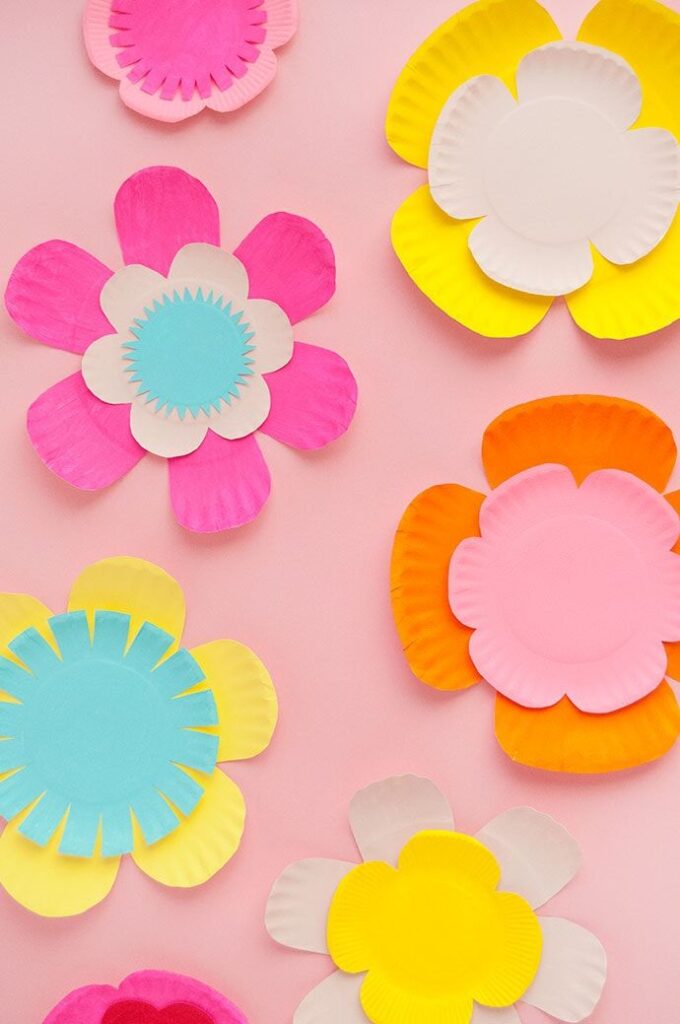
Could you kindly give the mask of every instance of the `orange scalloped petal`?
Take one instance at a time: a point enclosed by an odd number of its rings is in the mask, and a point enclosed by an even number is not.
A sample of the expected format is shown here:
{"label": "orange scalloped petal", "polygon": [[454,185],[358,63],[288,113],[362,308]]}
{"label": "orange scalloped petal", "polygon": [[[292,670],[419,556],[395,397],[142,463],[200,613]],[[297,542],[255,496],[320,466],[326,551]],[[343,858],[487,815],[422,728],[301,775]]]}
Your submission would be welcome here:
{"label": "orange scalloped petal", "polygon": [[488,481],[493,488],[518,473],[534,466],[551,462],[568,466],[579,483],[593,471],[605,468],[623,470],[635,475],[659,491],[665,487],[675,464],[677,450],[671,430],[661,419],[643,406],[623,399],[592,395],[548,397],[513,407],[494,420],[485,431],[482,446],[482,459]]}
{"label": "orange scalloped petal", "polygon": [[526,709],[498,694],[496,703],[495,729],[498,742],[511,759],[526,766],[552,771],[584,774],[616,771],[633,767],[655,760],[665,754],[674,744],[680,734],[680,708],[671,687],[664,681],[650,695],[623,709],[604,715],[590,714],[579,711],[566,697],[552,707],[544,709]]}
{"label": "orange scalloped petal", "polygon": [[479,509],[484,498],[482,494],[455,484],[435,485],[423,492],[409,505],[398,527],[392,552],[391,579],[392,608],[402,646],[411,670],[423,683],[440,690],[461,690],[479,682],[481,678],[470,659],[468,647],[472,630],[462,625],[452,614],[448,597],[449,563],[454,549],[465,538],[479,535]]}

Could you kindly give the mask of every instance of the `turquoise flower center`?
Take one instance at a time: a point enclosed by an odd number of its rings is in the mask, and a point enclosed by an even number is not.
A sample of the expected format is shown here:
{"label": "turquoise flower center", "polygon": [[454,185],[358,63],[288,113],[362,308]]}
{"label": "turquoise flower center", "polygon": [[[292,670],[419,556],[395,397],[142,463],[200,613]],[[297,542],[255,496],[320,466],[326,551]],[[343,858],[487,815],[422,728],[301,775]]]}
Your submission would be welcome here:
{"label": "turquoise flower center", "polygon": [[84,611],[52,617],[49,622],[54,647],[33,627],[16,637],[8,646],[22,664],[0,657],[0,689],[13,700],[0,702],[0,815],[9,820],[35,803],[18,830],[41,847],[48,843],[66,818],[59,851],[74,856],[92,856],[101,829],[102,853],[108,857],[133,850],[133,815],[147,843],[155,843],[179,826],[181,816],[191,814],[204,789],[179,766],[210,774],[215,768],[218,738],[202,730],[217,724],[217,708],[210,690],[186,693],[205,679],[197,661],[183,647],[161,662],[174,640],[168,633],[145,621],[129,644],[130,616],[110,611],[96,611],[92,633]]}
{"label": "turquoise flower center", "polygon": [[144,318],[135,319],[130,331],[136,340],[125,343],[127,369],[131,381],[138,384],[137,394],[146,396],[147,402],[156,402],[157,410],[165,409],[167,415],[176,410],[182,420],[188,411],[195,417],[202,411],[207,415],[240,397],[240,388],[253,373],[253,360],[249,355],[255,348],[248,343],[255,336],[243,318],[243,311],[233,310],[231,301],[225,304],[223,296],[214,297],[212,291],[205,297],[199,287],[195,297],[186,287],[182,295],[177,291],[144,309]]}

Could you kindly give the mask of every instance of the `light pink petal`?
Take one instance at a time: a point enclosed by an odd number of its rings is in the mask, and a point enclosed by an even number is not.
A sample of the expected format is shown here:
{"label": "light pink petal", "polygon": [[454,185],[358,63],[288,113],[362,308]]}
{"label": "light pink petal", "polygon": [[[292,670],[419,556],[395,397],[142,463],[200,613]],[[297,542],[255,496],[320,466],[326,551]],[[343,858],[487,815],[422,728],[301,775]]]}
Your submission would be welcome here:
{"label": "light pink petal", "polygon": [[602,944],[592,933],[572,921],[555,917],[539,917],[543,938],[543,945],[541,961],[535,980],[523,997],[525,1002],[540,1009],[561,1021],[575,1023],[588,1019],[599,1001],[606,978],[607,968],[607,957]]}
{"label": "light pink petal", "polygon": [[89,57],[94,66],[105,74],[115,79],[120,79],[127,73],[116,60],[116,52],[110,43],[111,29],[109,22],[111,15],[111,0],[87,0],[83,16],[83,33],[86,50]]}
{"label": "light pink petal", "polygon": [[52,240],[41,244],[30,250],[17,264],[12,272],[5,293],[5,303],[10,316],[27,334],[48,345],[81,354],[92,341],[111,332],[111,326],[99,306],[99,294],[112,273],[104,264],[77,246],[64,241]]}
{"label": "light pink petal", "polygon": [[247,1019],[240,1010],[223,995],[210,987],[195,979],[170,972],[146,970],[131,974],[120,986],[119,995],[128,999],[136,999],[149,1003],[159,1010],[175,1003],[187,1003],[192,1004],[204,1010],[214,1018],[215,1024],[247,1024]]}
{"label": "light pink petal", "polygon": [[72,992],[59,1002],[48,1014],[43,1024],[93,1024],[100,1024],[104,1013],[112,1003],[121,999],[118,990],[110,986],[100,985],[90,985],[78,989]]}
{"label": "light pink petal", "polygon": [[202,183],[179,168],[164,166],[153,166],[138,172],[124,182],[117,194],[114,207],[117,228],[125,263],[140,263],[166,275],[173,259],[180,248],[191,242],[206,242],[218,246],[220,242],[219,213],[214,199]]}
{"label": "light pink petal", "polygon": [[198,450],[186,456],[169,459],[171,505],[180,524],[190,530],[202,533],[217,532],[246,524],[257,516],[269,495],[271,483],[269,472],[254,435],[233,441],[226,440],[209,431]]}
{"label": "light pink petal", "polygon": [[277,372],[265,376],[270,390],[272,403],[269,415],[261,427],[262,431],[284,443],[303,450],[318,449],[341,435],[347,430],[355,412],[357,399],[357,384],[346,362],[337,354],[332,351],[298,342],[294,344],[293,356],[289,363]]}
{"label": "light pink petal", "polygon": [[240,77],[233,77],[230,85],[226,90],[222,91],[213,88],[209,97],[204,101],[206,106],[218,112],[230,112],[240,108],[260,94],[273,81],[277,70],[277,60],[271,49],[265,48],[260,51],[256,61],[247,64],[245,74]]}
{"label": "light pink petal", "polygon": [[135,466],[145,453],[131,435],[129,424],[129,407],[106,404],[92,394],[85,385],[82,375],[78,372],[54,385],[42,394],[29,408],[27,422],[30,439],[41,460],[58,476],[74,486],[84,490],[97,490],[108,486],[119,479]]}
{"label": "light pink petal", "polygon": [[163,98],[161,91],[150,94],[143,89],[142,82],[134,82],[125,77],[120,83],[119,90],[121,99],[127,107],[135,112],[166,123],[176,123],[196,114],[205,108],[208,102],[195,91],[190,100],[183,99],[179,91],[170,99]]}
{"label": "light pink petal", "polygon": [[265,8],[267,13],[266,32],[266,43],[273,49],[278,48],[288,42],[297,30],[299,18],[298,0],[266,0]]}
{"label": "light pink petal", "polygon": [[281,212],[269,215],[261,221],[236,249],[235,254],[245,265],[249,276],[251,298],[267,298],[277,303],[286,313],[292,323],[296,323],[310,315],[327,303],[335,291],[335,261],[332,246],[321,230],[308,219],[295,215]]}

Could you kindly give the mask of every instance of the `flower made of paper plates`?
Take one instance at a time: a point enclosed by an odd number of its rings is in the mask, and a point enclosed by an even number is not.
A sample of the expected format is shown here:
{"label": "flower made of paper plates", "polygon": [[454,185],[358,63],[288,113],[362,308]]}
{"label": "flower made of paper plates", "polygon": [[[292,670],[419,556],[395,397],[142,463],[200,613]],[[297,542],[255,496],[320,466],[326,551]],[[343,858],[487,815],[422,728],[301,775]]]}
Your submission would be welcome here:
{"label": "flower made of paper plates", "polygon": [[234,111],[261,93],[273,80],[278,65],[273,51],[287,43],[296,31],[298,22],[297,0],[194,0],[190,3],[178,3],[173,0],[86,0],[83,23],[84,38],[88,55],[95,67],[120,83],[120,95],[125,104],[138,113],[166,122],[177,122],[208,108],[220,112]]}
{"label": "flower made of paper plates", "polygon": [[474,837],[457,832],[447,800],[432,782],[415,776],[401,776],[376,783],[359,792],[350,803],[350,823],[364,864],[324,859],[303,860],[288,867],[273,886],[266,912],[266,928],[276,941],[296,949],[329,954],[338,969],[304,999],[294,1017],[294,1024],[427,1024],[438,1021],[460,1024],[519,1024],[514,1004],[522,1000],[566,1022],[586,1019],[598,1002],[606,976],[606,957],[600,942],[586,929],[562,918],[538,916],[534,913],[573,878],[580,864],[580,851],[571,836],[551,818],[525,806],[500,814]]}
{"label": "flower made of paper plates", "polygon": [[54,615],[36,598],[14,594],[0,594],[0,815],[8,821],[0,837],[0,883],[18,903],[43,916],[64,917],[81,913],[105,898],[114,884],[122,855],[129,853],[141,871],[166,886],[193,887],[213,876],[237,851],[243,830],[245,810],[242,793],[215,763],[254,757],[268,745],[277,719],[277,698],[266,668],[248,648],[231,640],[217,640],[189,650],[180,646],[185,616],[184,597],[178,583],[158,567],[138,559],[120,557],[97,562],[83,571],[72,587],[66,613]]}
{"label": "flower made of paper plates", "polygon": [[75,990],[63,999],[46,1017],[43,1024],[247,1024],[247,1019],[239,1009],[218,992],[195,979],[164,971],[143,970],[130,975],[117,988],[107,985],[91,985]]}
{"label": "flower made of paper plates", "polygon": [[680,16],[654,0],[600,0],[585,19],[574,42],[563,41],[550,15],[534,0],[477,0],[442,25],[409,60],[394,89],[387,118],[387,141],[402,159],[428,170],[429,183],[412,194],[394,216],[392,235],[397,256],[420,289],[449,316],[488,338],[526,334],[543,318],[555,296],[564,296],[573,318],[582,329],[597,337],[626,338],[653,332],[680,318],[680,219],[676,214],[680,191],[680,107],[675,100],[680,90]]}
{"label": "flower made of paper plates", "polygon": [[658,758],[674,744],[680,732],[680,708],[665,675],[680,679],[680,491],[662,496],[675,462],[676,448],[671,430],[650,411],[632,402],[597,396],[565,396],[538,400],[508,410],[486,429],[482,446],[483,465],[492,491],[488,496],[455,484],[436,485],[418,496],[408,508],[397,530],[392,557],[392,604],[400,639],[411,670],[425,683],[440,690],[462,690],[484,679],[496,689],[496,735],[503,749],[516,761],[538,768],[576,772],[601,772],[626,768]]}
{"label": "flower made of paper plates", "polygon": [[126,267],[114,273],[79,247],[60,241],[45,242],[28,252],[12,271],[4,299],[12,319],[33,338],[82,356],[82,369],[42,393],[28,411],[30,441],[45,464],[70,485],[93,491],[115,483],[148,452],[168,458],[172,506],[179,522],[192,531],[213,532],[242,525],[256,517],[270,492],[270,475],[253,432],[258,430],[298,449],[318,449],[341,435],[348,428],[356,407],[357,385],[344,359],[329,350],[293,341],[293,325],[327,303],[335,288],[333,248],[319,229],[305,218],[283,213],[267,216],[231,255],[219,248],[219,217],[215,200],[200,182],[175,167],[150,167],[125,181],[115,199],[115,217]]}

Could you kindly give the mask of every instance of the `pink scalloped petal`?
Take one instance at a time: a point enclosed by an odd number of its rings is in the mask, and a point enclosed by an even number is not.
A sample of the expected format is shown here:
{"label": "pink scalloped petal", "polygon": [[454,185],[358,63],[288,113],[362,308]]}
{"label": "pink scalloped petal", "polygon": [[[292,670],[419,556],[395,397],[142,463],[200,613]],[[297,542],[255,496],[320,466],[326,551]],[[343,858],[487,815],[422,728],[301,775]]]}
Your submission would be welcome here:
{"label": "pink scalloped petal", "polygon": [[48,1014],[43,1024],[93,1024],[100,1024],[104,1014],[111,1004],[120,998],[117,990],[111,986],[95,985],[89,985],[75,990],[61,1000]]}
{"label": "pink scalloped petal", "polygon": [[111,33],[110,21],[111,17],[111,0],[87,0],[83,15],[83,36],[87,53],[90,60],[96,68],[111,78],[122,79],[126,73],[119,63],[116,57],[116,51],[112,46],[110,41]]}
{"label": "pink scalloped petal", "polygon": [[229,87],[222,91],[218,90],[213,90],[208,98],[204,101],[206,106],[218,112],[229,112],[240,108],[260,94],[274,79],[277,69],[277,60],[271,49],[264,47],[259,53],[255,62],[244,64],[244,74],[240,77],[232,77]]}
{"label": "pink scalloped petal", "polygon": [[214,533],[241,526],[255,519],[269,496],[271,486],[270,473],[253,434],[238,440],[227,440],[209,431],[201,446],[189,455],[168,459],[171,503],[179,524],[192,531],[202,533]]}
{"label": "pink scalloped petal", "polygon": [[283,46],[290,40],[297,30],[299,22],[299,7],[298,0],[266,0],[265,7],[267,14],[267,43],[273,49]]}
{"label": "pink scalloped petal", "polygon": [[19,260],[11,274],[5,293],[5,302],[8,313],[19,327],[32,337],[50,346],[81,354],[93,340],[111,332],[111,326],[101,310],[99,300],[100,289],[113,274],[104,264],[79,247],[65,241],[53,240],[34,247]]}
{"label": "pink scalloped petal", "polygon": [[173,259],[179,249],[190,242],[206,242],[216,246],[220,244],[219,210],[211,194],[200,181],[179,168],[168,166],[152,166],[135,173],[123,183],[116,196],[114,208],[117,229],[125,263],[141,263],[166,275]]}
{"label": "pink scalloped petal", "polygon": [[158,93],[150,94],[125,77],[120,83],[119,90],[121,98],[127,107],[135,112],[166,123],[176,123],[196,114],[206,107],[206,101],[195,92],[190,100],[185,100],[178,94],[171,99],[165,99]]}
{"label": "pink scalloped petal", "polygon": [[266,377],[272,401],[270,414],[260,429],[265,433],[284,443],[299,449],[318,449],[339,437],[347,430],[355,412],[357,400],[357,383],[344,359],[333,351],[297,342],[294,346],[293,357],[287,365]]}
{"label": "pink scalloped petal", "polygon": [[94,396],[87,388],[79,371],[49,388],[29,407],[27,418],[28,433],[34,448],[47,467],[63,480],[83,490],[98,490],[106,487],[118,480],[133,468],[146,453],[131,436],[129,424],[129,407],[105,404]]}
{"label": "pink scalloped petal", "polygon": [[251,298],[268,298],[282,307],[293,324],[309,316],[327,303],[335,291],[335,260],[331,243],[315,224],[301,216],[280,212],[265,217],[240,244],[234,253],[246,267],[249,277]]}

